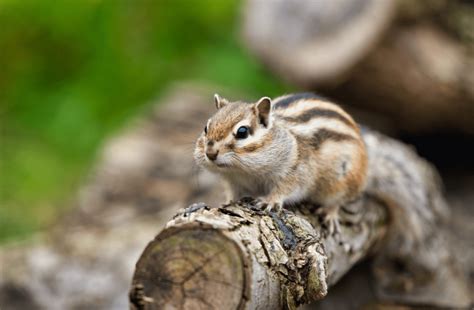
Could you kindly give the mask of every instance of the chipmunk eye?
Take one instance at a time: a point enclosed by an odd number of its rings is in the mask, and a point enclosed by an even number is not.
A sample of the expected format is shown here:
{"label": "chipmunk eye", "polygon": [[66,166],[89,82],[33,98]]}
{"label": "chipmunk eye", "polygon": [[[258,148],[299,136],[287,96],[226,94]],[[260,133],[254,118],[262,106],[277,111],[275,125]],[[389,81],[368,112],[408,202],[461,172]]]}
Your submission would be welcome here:
{"label": "chipmunk eye", "polygon": [[236,134],[236,138],[239,139],[244,139],[248,137],[249,133],[249,128],[245,126],[240,126],[242,127],[239,127]]}
{"label": "chipmunk eye", "polygon": [[204,128],[204,132],[206,135],[208,131],[207,128],[207,124]]}

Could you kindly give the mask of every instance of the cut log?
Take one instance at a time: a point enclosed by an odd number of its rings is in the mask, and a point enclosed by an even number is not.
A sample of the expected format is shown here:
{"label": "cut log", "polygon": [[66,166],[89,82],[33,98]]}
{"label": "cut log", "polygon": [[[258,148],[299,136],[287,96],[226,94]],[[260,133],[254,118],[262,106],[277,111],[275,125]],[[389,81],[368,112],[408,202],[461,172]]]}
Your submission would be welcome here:
{"label": "cut log", "polygon": [[245,39],[250,49],[256,53],[258,57],[281,77],[299,85],[311,86],[315,84],[326,84],[335,82],[341,79],[342,75],[362,59],[378,40],[381,34],[390,23],[395,10],[395,0],[378,1],[356,0],[317,1],[307,0],[292,2],[281,0],[262,1],[258,0],[250,0],[246,2],[243,27]]}
{"label": "cut log", "polygon": [[288,2],[283,0],[262,1],[258,0],[247,0],[244,11],[243,32],[246,44],[257,57],[281,78],[301,88],[320,91],[346,104],[353,104],[389,115],[399,129],[410,132],[426,132],[438,130],[454,130],[474,134],[474,30],[474,6],[472,2],[459,0],[447,1],[428,0],[420,1],[394,0],[329,0]]}
{"label": "cut log", "polygon": [[263,212],[254,208],[251,199],[215,208],[202,205],[198,210],[193,206],[177,215],[157,237],[148,245],[137,264],[130,296],[132,305],[137,309],[258,309],[292,308],[326,296],[329,286],[335,283],[352,266],[371,251],[383,238],[386,228],[386,212],[374,200],[364,204],[367,212],[372,215],[351,226],[344,226],[342,239],[328,235],[317,223],[317,216],[307,209],[306,216],[288,210],[280,214]]}

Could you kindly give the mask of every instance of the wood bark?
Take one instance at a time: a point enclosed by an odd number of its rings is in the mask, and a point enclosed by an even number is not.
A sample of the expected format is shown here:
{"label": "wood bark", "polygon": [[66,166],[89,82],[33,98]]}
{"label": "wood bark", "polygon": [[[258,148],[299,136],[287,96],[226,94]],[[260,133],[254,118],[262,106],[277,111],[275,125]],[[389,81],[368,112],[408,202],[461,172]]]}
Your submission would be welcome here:
{"label": "wood bark", "polygon": [[342,103],[354,105],[383,113],[392,119],[394,127],[409,132],[430,132],[438,130],[452,130],[474,134],[474,34],[474,6],[472,2],[460,0],[422,0],[418,1],[402,0],[325,0],[317,1],[307,0],[292,2],[281,0],[248,0],[244,9],[243,34],[247,46],[266,66],[281,78],[301,88],[322,92]]}
{"label": "wood bark", "polygon": [[296,211],[285,210],[280,213],[262,211],[254,208],[254,201],[249,199],[214,208],[201,204],[196,204],[176,215],[159,235],[148,245],[137,264],[130,296],[133,309],[164,309],[168,307],[179,309],[262,309],[294,308],[299,305],[323,298],[330,287],[357,262],[374,250],[385,235],[387,214],[378,201],[368,198],[364,203],[366,216],[342,226],[342,236],[330,236],[320,223],[318,217],[309,205]]}

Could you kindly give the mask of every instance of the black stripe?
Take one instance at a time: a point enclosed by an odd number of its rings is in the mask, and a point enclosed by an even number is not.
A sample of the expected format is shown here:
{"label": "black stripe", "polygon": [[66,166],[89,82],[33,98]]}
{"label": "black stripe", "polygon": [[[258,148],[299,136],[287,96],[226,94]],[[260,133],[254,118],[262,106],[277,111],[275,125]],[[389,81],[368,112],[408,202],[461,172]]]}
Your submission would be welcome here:
{"label": "black stripe", "polygon": [[273,106],[274,109],[279,109],[286,108],[292,104],[293,103],[302,99],[316,99],[325,101],[329,101],[325,98],[317,95],[313,93],[307,92],[305,93],[301,93],[290,95],[275,102]]}
{"label": "black stripe", "polygon": [[313,148],[318,149],[320,148],[323,143],[329,140],[336,141],[345,141],[356,140],[353,136],[326,129],[323,128],[314,133],[312,137],[307,139],[305,142],[309,143]]}
{"label": "black stripe", "polygon": [[337,119],[341,121],[349,126],[354,127],[355,125],[353,122],[343,115],[336,111],[328,109],[317,108],[313,108],[305,111],[299,115],[292,117],[281,117],[284,121],[299,123],[304,123],[309,121],[314,118],[319,117]]}

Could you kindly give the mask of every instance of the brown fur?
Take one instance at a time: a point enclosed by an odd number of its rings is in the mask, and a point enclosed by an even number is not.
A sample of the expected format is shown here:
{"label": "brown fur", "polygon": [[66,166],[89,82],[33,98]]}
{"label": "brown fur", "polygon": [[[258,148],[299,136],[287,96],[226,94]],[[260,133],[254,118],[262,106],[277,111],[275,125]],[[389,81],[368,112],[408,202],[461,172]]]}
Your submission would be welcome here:
{"label": "brown fur", "polygon": [[312,119],[316,117],[329,118],[333,118],[337,119],[354,128],[357,128],[357,126],[351,118],[349,118],[342,114],[333,110],[329,109],[318,108],[314,108],[303,112],[295,117],[283,117],[284,120],[289,122],[302,123],[307,122]]}
{"label": "brown fur", "polygon": [[241,103],[230,103],[222,108],[221,108],[209,124],[208,132],[207,136],[209,140],[219,141],[225,138],[231,131],[234,125],[247,116],[252,112],[251,108],[243,106]]}
{"label": "brown fur", "polygon": [[233,150],[237,153],[242,154],[254,152],[266,145],[272,138],[272,136],[270,132],[265,138],[260,141],[247,145],[241,148],[236,148]]}
{"label": "brown fur", "polygon": [[[338,106],[327,101],[304,94],[286,96],[275,99],[268,118],[268,98],[266,107],[263,111],[261,105],[239,102],[225,102],[217,104],[220,108],[210,121],[207,135],[203,133],[196,144],[195,156],[197,163],[221,175],[230,185],[230,199],[237,199],[245,195],[257,196],[272,204],[294,203],[303,200],[325,205],[338,205],[356,198],[364,188],[367,171],[367,157],[364,144],[361,139],[359,128],[351,117]],[[216,141],[212,147],[219,151],[219,155],[215,162],[205,158],[206,141]],[[249,126],[249,137],[244,139],[237,139],[235,131],[241,126]]]}

